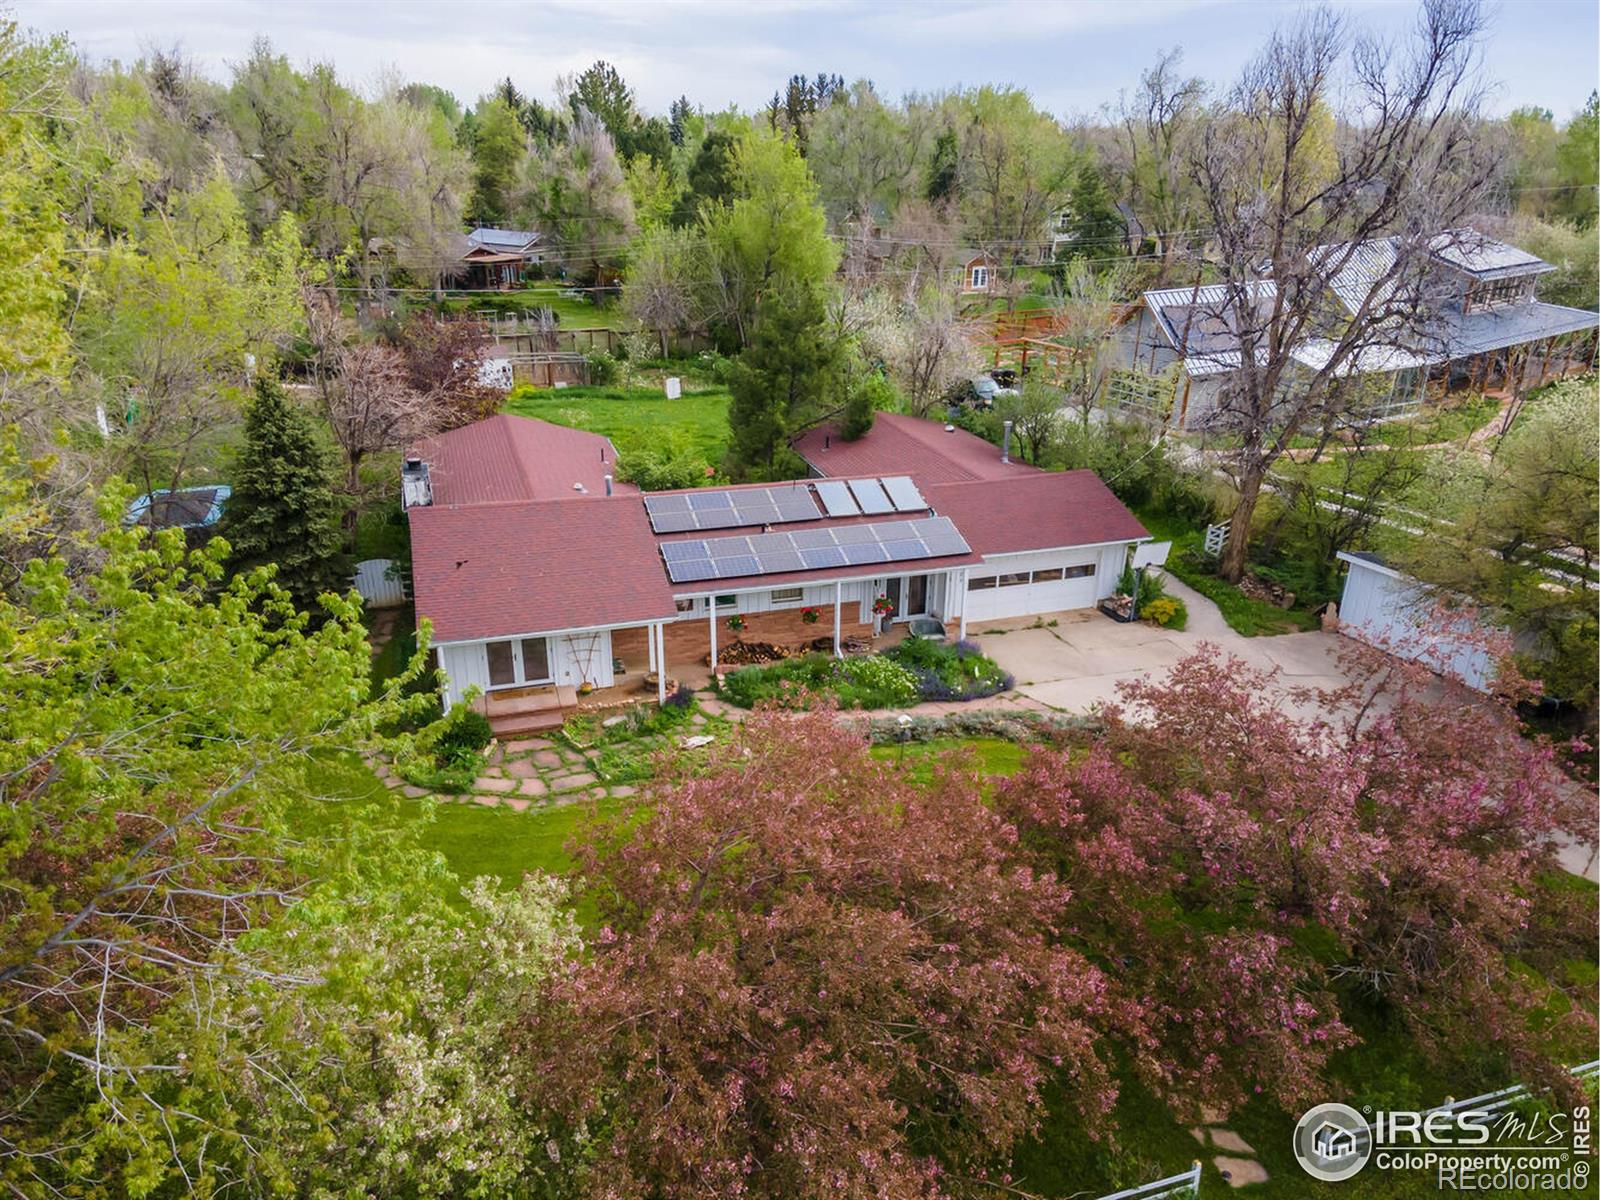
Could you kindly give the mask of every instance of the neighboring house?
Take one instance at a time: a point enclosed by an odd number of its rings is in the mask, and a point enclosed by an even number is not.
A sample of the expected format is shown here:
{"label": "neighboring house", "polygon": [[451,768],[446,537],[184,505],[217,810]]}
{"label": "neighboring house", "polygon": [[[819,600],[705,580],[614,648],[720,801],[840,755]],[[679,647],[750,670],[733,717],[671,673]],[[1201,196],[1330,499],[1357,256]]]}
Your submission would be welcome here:
{"label": "neighboring house", "polygon": [[541,236],[538,232],[479,227],[466,234],[460,246],[461,271],[469,288],[493,288],[505,290],[519,285],[530,270],[543,262]]}
{"label": "neighboring house", "polygon": [[961,292],[965,295],[990,294],[995,291],[998,283],[996,272],[998,263],[987,253],[978,253],[965,259],[962,266]]}
{"label": "neighboring house", "polygon": [[[1588,369],[1600,314],[1537,301],[1536,278],[1555,268],[1535,256],[1467,229],[1440,236],[1430,261],[1437,298],[1423,330],[1396,334],[1393,344],[1371,347],[1360,354],[1350,371],[1379,377],[1366,417],[1386,418],[1416,411],[1432,386],[1436,392],[1464,386],[1488,387],[1519,372],[1530,384],[1572,369]],[[1213,416],[1229,377],[1241,365],[1238,332],[1246,323],[1225,286],[1198,284],[1145,292],[1137,318],[1122,328],[1117,339],[1119,365],[1140,378],[1123,378],[1110,390],[1127,398],[1127,406],[1175,428],[1203,428]],[[1362,243],[1332,286],[1345,311],[1354,313],[1395,261],[1392,241]],[[1326,364],[1333,344],[1314,337],[1292,351],[1308,371]],[[1252,286],[1249,303],[1268,307],[1275,299],[1274,283],[1268,278]]]}
{"label": "neighboring house", "polygon": [[[1073,228],[1074,214],[1070,206],[1064,206],[1052,212],[1047,230],[1048,238],[1040,246],[1039,261],[1041,265],[1059,261],[1063,248],[1075,241],[1077,236]],[[1131,207],[1122,202],[1116,202],[1115,207],[1122,226],[1122,250],[1129,254],[1136,254],[1145,237],[1144,228]],[[1096,256],[1111,257],[1119,251],[1116,245],[1107,245],[1096,249]]]}
{"label": "neighboring house", "polygon": [[1453,678],[1479,691],[1487,690],[1496,670],[1488,645],[1492,633],[1470,605],[1454,611],[1444,608],[1420,581],[1388,567],[1376,553],[1339,551],[1337,558],[1349,566],[1339,606],[1339,631],[1394,655],[1424,664],[1438,674]]}
{"label": "neighboring house", "polygon": [[794,444],[817,474],[808,480],[647,494],[614,480],[615,452],[605,437],[504,414],[435,437],[417,448],[403,470],[403,490],[412,532],[413,593],[418,617],[431,621],[448,706],[474,686],[485,692],[484,707],[500,733],[557,723],[583,690],[622,686],[655,672],[653,694],[662,699],[673,663],[702,670],[736,637],[728,619],[740,618],[742,640],[841,647],[842,641],[875,635],[874,601],[887,598],[889,624],[930,616],[962,636],[971,621],[1091,606],[1112,592],[1133,545],[1149,540],[1144,528],[1091,471],[1049,472],[1001,460],[996,447],[970,434],[898,414],[880,414],[869,434],[844,443],[831,428],[812,431]]}

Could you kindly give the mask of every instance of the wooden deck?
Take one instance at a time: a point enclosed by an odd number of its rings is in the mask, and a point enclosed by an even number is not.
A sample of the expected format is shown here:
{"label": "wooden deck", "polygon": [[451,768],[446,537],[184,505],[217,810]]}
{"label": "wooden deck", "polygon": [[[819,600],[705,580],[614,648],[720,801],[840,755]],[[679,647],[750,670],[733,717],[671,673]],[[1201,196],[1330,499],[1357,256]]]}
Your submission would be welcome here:
{"label": "wooden deck", "polygon": [[492,691],[484,697],[484,710],[494,734],[500,737],[557,728],[578,709],[577,690],[570,686],[558,685]]}

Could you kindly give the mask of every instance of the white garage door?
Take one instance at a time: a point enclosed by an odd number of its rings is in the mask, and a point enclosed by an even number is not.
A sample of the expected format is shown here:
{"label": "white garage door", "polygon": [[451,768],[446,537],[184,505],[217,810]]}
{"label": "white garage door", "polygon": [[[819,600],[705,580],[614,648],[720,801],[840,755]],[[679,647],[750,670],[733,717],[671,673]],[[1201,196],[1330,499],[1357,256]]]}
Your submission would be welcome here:
{"label": "white garage door", "polygon": [[966,598],[968,620],[1022,616],[1092,606],[1097,596],[1097,555],[1076,552],[1064,554],[1057,559],[1035,558],[1027,568],[1005,571],[992,564],[970,568]]}

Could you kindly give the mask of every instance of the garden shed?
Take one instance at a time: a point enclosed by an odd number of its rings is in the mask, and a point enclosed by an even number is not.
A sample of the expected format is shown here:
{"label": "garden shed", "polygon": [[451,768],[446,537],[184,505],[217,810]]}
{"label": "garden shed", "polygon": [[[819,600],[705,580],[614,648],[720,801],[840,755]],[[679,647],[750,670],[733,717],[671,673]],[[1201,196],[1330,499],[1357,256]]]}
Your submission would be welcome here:
{"label": "garden shed", "polygon": [[1462,609],[1442,615],[1438,601],[1419,580],[1393,569],[1371,552],[1340,552],[1337,557],[1349,566],[1339,607],[1340,632],[1386,651],[1422,663],[1439,674],[1458,680],[1479,691],[1486,691],[1494,674],[1494,664],[1485,643],[1494,632],[1473,609]]}

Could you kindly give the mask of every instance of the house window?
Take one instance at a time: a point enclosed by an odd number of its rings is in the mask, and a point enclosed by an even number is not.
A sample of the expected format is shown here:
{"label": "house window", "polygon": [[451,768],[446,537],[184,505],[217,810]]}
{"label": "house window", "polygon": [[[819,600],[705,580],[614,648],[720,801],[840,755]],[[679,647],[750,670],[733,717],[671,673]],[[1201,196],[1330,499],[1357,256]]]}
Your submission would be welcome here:
{"label": "house window", "polygon": [[1033,583],[1039,583],[1059,581],[1063,578],[1063,570],[1059,568],[1038,570],[1033,573]]}
{"label": "house window", "polygon": [[770,602],[775,605],[780,604],[794,604],[801,603],[803,599],[803,588],[799,587],[774,589],[770,593]]}
{"label": "house window", "polygon": [[715,603],[717,608],[735,608],[737,605],[737,596],[729,594],[715,596]]}
{"label": "house window", "polygon": [[1020,586],[1027,585],[1030,580],[1029,572],[1012,573],[1002,574],[998,577],[998,587]]}
{"label": "house window", "polygon": [[1091,563],[1067,567],[1063,569],[1063,578],[1081,578],[1094,576],[1096,572],[1096,565]]}
{"label": "house window", "polygon": [[971,270],[971,287],[975,290],[987,289],[989,280],[989,270],[987,266],[974,266]]}
{"label": "house window", "polygon": [[992,576],[974,576],[969,578],[967,586],[969,591],[992,589],[996,587],[996,578]]}
{"label": "house window", "polygon": [[489,680],[491,687],[499,687],[547,683],[553,678],[550,666],[549,640],[545,638],[529,638],[515,641],[497,641],[486,644]]}
{"label": "house window", "polygon": [[1514,302],[1523,297],[1527,282],[1524,277],[1513,277],[1475,285],[1470,292],[1469,299],[1472,306],[1487,307]]}

